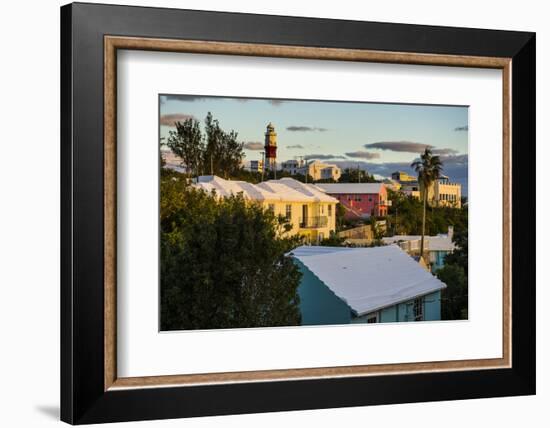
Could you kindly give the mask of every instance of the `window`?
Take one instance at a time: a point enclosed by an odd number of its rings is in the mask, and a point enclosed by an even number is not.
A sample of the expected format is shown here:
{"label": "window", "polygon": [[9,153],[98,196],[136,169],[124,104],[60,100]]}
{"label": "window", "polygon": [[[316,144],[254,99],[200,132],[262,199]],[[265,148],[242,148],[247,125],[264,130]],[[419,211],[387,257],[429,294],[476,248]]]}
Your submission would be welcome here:
{"label": "window", "polygon": [[275,211],[275,205],[273,204],[269,204],[268,207],[269,211],[271,211],[274,215]]}
{"label": "window", "polygon": [[290,221],[292,217],[292,205],[288,204],[287,204],[285,208],[285,216],[286,220]]}
{"label": "window", "polygon": [[376,323],[377,321],[377,316],[375,315],[373,316],[369,316],[367,319],[367,323]]}
{"label": "window", "polygon": [[328,217],[332,217],[332,205],[328,205]]}
{"label": "window", "polygon": [[370,202],[372,202],[373,198],[372,200],[372,197],[369,197],[368,200]]}
{"label": "window", "polygon": [[424,317],[423,316],[423,305],[423,298],[417,298],[414,300],[413,311],[414,317],[414,321],[423,321]]}

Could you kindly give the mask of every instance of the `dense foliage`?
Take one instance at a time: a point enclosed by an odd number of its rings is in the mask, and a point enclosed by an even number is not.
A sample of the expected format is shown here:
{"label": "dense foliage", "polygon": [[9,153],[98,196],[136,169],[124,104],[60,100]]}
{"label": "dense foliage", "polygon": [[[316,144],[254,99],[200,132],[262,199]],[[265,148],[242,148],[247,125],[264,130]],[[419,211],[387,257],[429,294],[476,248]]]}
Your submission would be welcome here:
{"label": "dense foliage", "polygon": [[232,328],[299,325],[301,320],[297,290],[301,277],[299,270],[286,253],[300,243],[300,238],[280,238],[277,230],[285,230],[286,225],[258,205],[248,203],[241,197],[219,198],[193,188],[187,184],[187,178],[179,173],[164,169],[161,173],[160,209],[161,237],[161,330]]}
{"label": "dense foliage", "polygon": [[457,247],[454,252],[446,256],[444,267],[437,271],[438,278],[446,284],[447,288],[442,291],[442,297],[441,314],[443,320],[468,319],[468,236],[467,231],[460,231],[454,235],[453,240]]}
{"label": "dense foliage", "polygon": [[[393,203],[389,208],[387,220],[388,224],[388,232],[392,235],[420,235],[422,231],[423,201],[416,198],[388,189],[388,198]],[[467,231],[468,227],[468,209],[466,203],[461,209],[441,206],[426,206],[426,218],[425,231],[426,235],[435,235],[439,233],[446,233],[449,226],[453,226],[456,232]]]}
{"label": "dense foliage", "polygon": [[226,132],[221,129],[218,120],[214,119],[210,111],[205,118],[204,133],[200,127],[199,121],[191,117],[183,122],[175,122],[176,131],[170,131],[166,144],[174,154],[180,157],[187,172],[193,176],[206,174],[215,175],[227,178],[240,171],[243,158],[244,158],[243,143],[237,141],[238,134],[234,131]]}
{"label": "dense foliage", "polygon": [[353,168],[346,168],[342,170],[341,176],[338,182],[343,183],[373,183],[378,181],[371,175],[365,170]]}

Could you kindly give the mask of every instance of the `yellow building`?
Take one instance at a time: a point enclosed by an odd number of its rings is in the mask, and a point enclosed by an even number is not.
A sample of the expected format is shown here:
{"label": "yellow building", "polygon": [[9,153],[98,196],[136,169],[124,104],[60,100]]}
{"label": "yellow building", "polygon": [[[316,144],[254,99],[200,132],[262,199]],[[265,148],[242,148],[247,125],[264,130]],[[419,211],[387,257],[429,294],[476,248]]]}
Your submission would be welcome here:
{"label": "yellow building", "polygon": [[457,208],[461,208],[461,185],[458,183],[452,183],[447,176],[442,176],[430,186],[428,192],[428,203],[433,206],[444,206]]}
{"label": "yellow building", "polygon": [[270,210],[277,216],[284,217],[291,227],[288,232],[281,228],[280,233],[291,236],[298,234],[304,236],[308,242],[316,242],[329,237],[336,227],[336,204],[338,200],[324,193],[311,184],[305,184],[291,178],[284,178],[277,180],[271,180],[257,184],[240,181],[226,180],[216,176],[202,176],[197,178],[194,186],[209,193],[213,191],[220,197],[227,197],[233,195],[242,194],[245,199],[260,204],[266,209]]}
{"label": "yellow building", "polygon": [[298,171],[305,175],[306,173],[312,177],[314,181],[321,180],[331,179],[335,181],[339,180],[341,176],[341,169],[337,165],[331,164],[326,164],[316,160],[314,162],[308,163]]}
{"label": "yellow building", "polygon": [[251,160],[250,162],[250,166],[249,168],[251,172],[256,172],[260,173],[263,172],[264,168],[264,164],[262,160]]}
{"label": "yellow building", "polygon": [[397,171],[391,174],[392,181],[393,180],[403,183],[404,182],[413,182],[417,181],[417,177],[409,175],[408,173],[401,171]]}
{"label": "yellow building", "polygon": [[421,195],[420,192],[420,188],[418,182],[402,182],[401,185],[400,191],[404,194],[408,196],[411,196],[415,198],[420,199]]}
{"label": "yellow building", "polygon": [[[457,208],[461,208],[461,184],[451,182],[447,176],[442,176],[429,187],[427,201],[432,206],[444,206]],[[422,197],[423,186],[415,179],[415,181],[407,180],[401,180],[401,186],[400,191],[404,194],[419,199]],[[392,174],[392,178],[398,174],[403,174],[408,175],[405,173],[397,172]]]}

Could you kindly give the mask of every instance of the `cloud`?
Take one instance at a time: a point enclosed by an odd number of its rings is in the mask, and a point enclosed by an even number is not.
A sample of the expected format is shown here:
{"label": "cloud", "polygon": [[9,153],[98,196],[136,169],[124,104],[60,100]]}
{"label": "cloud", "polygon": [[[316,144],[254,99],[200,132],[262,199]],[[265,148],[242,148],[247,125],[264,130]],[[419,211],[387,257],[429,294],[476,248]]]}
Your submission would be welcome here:
{"label": "cloud", "polygon": [[251,150],[260,151],[258,150],[263,150],[264,146],[261,142],[246,142],[244,145],[244,149]]}
{"label": "cloud", "polygon": [[162,95],[161,98],[161,103],[174,100],[175,101],[191,102],[198,101],[202,101],[212,97],[197,95],[175,94],[177,95]]}
{"label": "cloud", "polygon": [[459,131],[457,132],[463,131],[467,131],[469,130],[469,126],[467,125],[463,125],[465,126],[460,126],[455,128],[454,131]]}
{"label": "cloud", "polygon": [[324,132],[328,130],[325,128],[320,127],[300,126],[290,126],[285,129],[292,132],[314,132],[312,131]]}
{"label": "cloud", "polygon": [[345,156],[329,154],[312,154],[304,156],[304,159],[309,160],[315,159],[319,160],[338,159],[345,159]]}
{"label": "cloud", "polygon": [[166,114],[161,116],[160,119],[160,123],[161,125],[174,127],[176,122],[183,122],[188,119],[194,119],[194,116],[186,114],[183,114],[178,113],[174,114]]}
{"label": "cloud", "polygon": [[432,146],[427,144],[420,143],[409,141],[383,141],[363,145],[365,148],[372,149],[388,150],[390,151],[401,152],[418,153],[422,152],[427,148],[432,148]]}
{"label": "cloud", "polygon": [[[413,159],[409,162],[386,162],[376,163],[360,160],[351,160],[336,160],[332,162],[342,168],[360,168],[367,171],[371,174],[376,174],[385,177],[390,177],[393,172],[398,171],[405,171],[415,176],[415,172],[411,169],[410,165]],[[449,176],[450,180],[462,184],[462,195],[466,197],[468,190],[468,156],[467,154],[452,156],[441,156],[443,167],[443,174]]]}
{"label": "cloud", "polygon": [[441,156],[446,155],[457,155],[459,152],[457,150],[449,148],[445,148],[439,149],[433,148],[432,150],[432,154]]}
{"label": "cloud", "polygon": [[287,149],[304,149],[304,146],[300,145],[301,144],[298,144],[294,145],[286,146]]}
{"label": "cloud", "polygon": [[468,156],[467,154],[463,154],[461,155],[456,155],[440,156],[440,159],[443,164],[444,168],[452,166],[453,168],[454,166],[467,165],[468,163]]}
{"label": "cloud", "polygon": [[353,158],[369,159],[373,159],[380,158],[380,154],[378,153],[373,153],[365,151],[357,151],[353,152],[348,152],[344,154],[347,156]]}

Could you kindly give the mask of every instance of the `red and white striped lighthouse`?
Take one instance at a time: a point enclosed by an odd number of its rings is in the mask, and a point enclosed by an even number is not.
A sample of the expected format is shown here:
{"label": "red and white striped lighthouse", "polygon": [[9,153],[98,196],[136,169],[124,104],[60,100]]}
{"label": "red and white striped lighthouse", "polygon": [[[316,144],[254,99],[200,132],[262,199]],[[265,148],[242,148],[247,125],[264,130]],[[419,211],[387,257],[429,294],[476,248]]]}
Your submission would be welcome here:
{"label": "red and white striped lighthouse", "polygon": [[276,168],[276,162],[277,140],[277,134],[272,123],[268,123],[265,135],[265,143],[264,147],[265,151],[265,168],[275,172]]}

